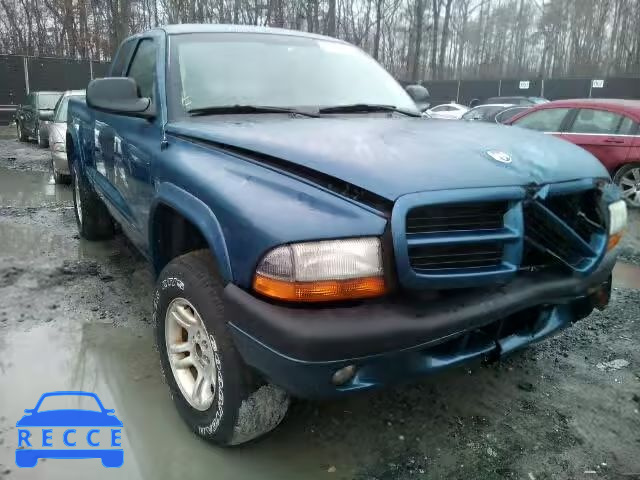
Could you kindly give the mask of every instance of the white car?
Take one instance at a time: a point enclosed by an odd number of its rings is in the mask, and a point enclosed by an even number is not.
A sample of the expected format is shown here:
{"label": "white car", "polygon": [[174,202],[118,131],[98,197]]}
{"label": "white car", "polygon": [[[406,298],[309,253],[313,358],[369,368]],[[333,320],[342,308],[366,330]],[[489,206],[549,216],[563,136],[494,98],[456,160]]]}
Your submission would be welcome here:
{"label": "white car", "polygon": [[441,104],[425,111],[431,118],[448,119],[457,120],[461,118],[463,114],[467,112],[469,108],[463,105],[452,103],[447,104]]}
{"label": "white car", "polygon": [[48,141],[51,153],[51,168],[54,180],[56,184],[65,183],[70,183],[70,171],[66,151],[67,110],[69,99],[77,97],[84,98],[85,94],[85,90],[71,90],[65,92],[58,101],[55,107],[53,118],[48,129]]}

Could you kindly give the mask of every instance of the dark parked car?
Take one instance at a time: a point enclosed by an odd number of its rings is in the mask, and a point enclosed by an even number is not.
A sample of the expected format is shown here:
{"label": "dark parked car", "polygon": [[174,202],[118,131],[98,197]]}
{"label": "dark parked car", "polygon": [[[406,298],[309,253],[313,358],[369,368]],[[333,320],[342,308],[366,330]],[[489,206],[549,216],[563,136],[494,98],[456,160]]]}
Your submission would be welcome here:
{"label": "dark parked car", "polygon": [[497,97],[491,97],[485,100],[482,104],[504,104],[523,105],[527,105],[531,106],[536,105],[547,103],[550,101],[542,97],[520,96],[499,96]]}
{"label": "dark parked car", "polygon": [[94,241],[114,235],[114,221],[153,265],[156,275],[153,310],[157,346],[167,384],[179,413],[195,433],[222,446],[246,442],[274,428],[284,418],[291,396],[313,398],[339,396],[414,379],[473,360],[496,359],[556,333],[608,303],[618,243],[626,224],[626,206],[601,163],[587,152],[568,143],[530,131],[472,122],[424,120],[407,92],[371,57],[344,41],[304,32],[234,25],[178,25],[159,28],[126,39],[116,54],[108,77],[90,82],[85,101],[69,100],[66,140],[77,224],[81,237]]}
{"label": "dark parked car", "polygon": [[509,123],[522,127],[544,132],[571,142],[584,148],[597,157],[607,169],[616,183],[622,189],[623,195],[629,205],[638,208],[640,203],[640,100],[592,99],[555,101],[537,106],[513,118]]}
{"label": "dark parked car", "polygon": [[33,138],[37,141],[39,146],[43,148],[47,147],[49,143],[48,134],[48,122],[52,121],[55,107],[59,99],[62,95],[62,92],[48,92],[42,91],[29,93],[25,103],[19,106],[16,112],[16,123],[18,139],[23,142]]}
{"label": "dark parked car", "polygon": [[517,114],[529,108],[528,106],[519,106],[511,104],[491,104],[487,105],[479,105],[464,113],[461,118],[462,120],[473,121],[480,121],[492,123],[504,123]]}

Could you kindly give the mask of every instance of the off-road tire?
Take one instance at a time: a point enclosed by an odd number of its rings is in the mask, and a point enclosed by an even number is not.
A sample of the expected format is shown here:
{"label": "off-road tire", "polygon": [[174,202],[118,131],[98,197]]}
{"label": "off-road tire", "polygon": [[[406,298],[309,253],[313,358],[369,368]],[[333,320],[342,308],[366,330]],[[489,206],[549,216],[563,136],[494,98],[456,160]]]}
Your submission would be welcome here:
{"label": "off-road tire", "polygon": [[[153,303],[157,347],[160,354],[162,369],[172,398],[182,418],[197,435],[220,446],[238,445],[257,438],[274,429],[285,416],[289,403],[289,396],[279,388],[265,383],[245,364],[236,349],[227,325],[222,297],[223,285],[209,250],[199,250],[175,258],[162,271],[157,280]],[[187,300],[197,311],[208,333],[210,342],[213,346],[217,383],[212,404],[207,410],[201,411],[192,407],[183,395],[175,379],[168,355],[165,337],[166,316],[170,303],[177,298]]]}
{"label": "off-road tire", "polygon": [[16,125],[17,137],[20,142],[27,142],[29,139],[28,135],[24,130],[24,129],[20,123],[18,121]]}
{"label": "off-road tire", "polygon": [[[80,236],[85,239],[92,241],[110,239],[114,234],[114,226],[113,221],[107,208],[89,183],[77,162],[73,161],[71,164],[74,211]],[[78,195],[79,197],[81,209],[78,208]]]}

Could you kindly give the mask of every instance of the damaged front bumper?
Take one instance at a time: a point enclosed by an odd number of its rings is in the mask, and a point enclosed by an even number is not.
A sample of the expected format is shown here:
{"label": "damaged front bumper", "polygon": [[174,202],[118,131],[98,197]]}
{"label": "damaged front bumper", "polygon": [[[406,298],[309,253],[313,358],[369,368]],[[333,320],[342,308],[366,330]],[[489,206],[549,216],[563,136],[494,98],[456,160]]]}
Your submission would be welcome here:
{"label": "damaged front bumper", "polygon": [[[448,298],[432,300],[406,298],[330,308],[298,308],[271,304],[255,297],[230,283],[225,289],[225,307],[236,346],[245,361],[272,382],[296,396],[310,398],[334,396],[410,380],[475,359],[495,359],[550,336],[589,314],[595,306],[602,307],[608,301],[611,284],[611,272],[616,260],[616,252],[609,252],[597,269],[588,276],[567,276],[547,274],[523,275],[504,286],[457,292]],[[347,372],[347,376],[335,374],[339,371]]]}

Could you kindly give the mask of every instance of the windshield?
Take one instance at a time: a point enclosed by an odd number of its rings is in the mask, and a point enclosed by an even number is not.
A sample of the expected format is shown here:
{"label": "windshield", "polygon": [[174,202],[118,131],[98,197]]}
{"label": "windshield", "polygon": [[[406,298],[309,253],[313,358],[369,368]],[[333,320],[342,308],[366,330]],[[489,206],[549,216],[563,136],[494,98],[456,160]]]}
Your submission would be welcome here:
{"label": "windshield", "polygon": [[529,100],[535,104],[540,104],[549,103],[549,100],[539,97],[529,97]]}
{"label": "windshield", "polygon": [[462,117],[462,119],[467,120],[479,120],[490,121],[492,117],[506,108],[503,106],[483,106],[481,107],[477,107],[465,113]]}
{"label": "windshield", "polygon": [[67,95],[60,100],[56,108],[54,119],[54,123],[66,123],[67,117],[67,112],[69,100],[72,98],[84,98],[84,95]]}
{"label": "windshield", "polygon": [[404,90],[377,62],[357,48],[344,43],[287,35],[213,33],[175,35],[171,37],[173,76],[171,81],[174,91],[170,96],[174,103],[174,111],[184,113],[190,110],[221,106],[249,105],[316,109],[331,106],[355,104],[382,104],[416,112],[416,105]]}
{"label": "windshield", "polygon": [[520,113],[525,110],[527,110],[532,107],[525,106],[510,108],[496,115],[495,122],[501,123],[505,123],[516,115]]}
{"label": "windshield", "polygon": [[53,110],[61,96],[61,94],[55,93],[40,93],[38,97],[38,108],[41,109]]}

